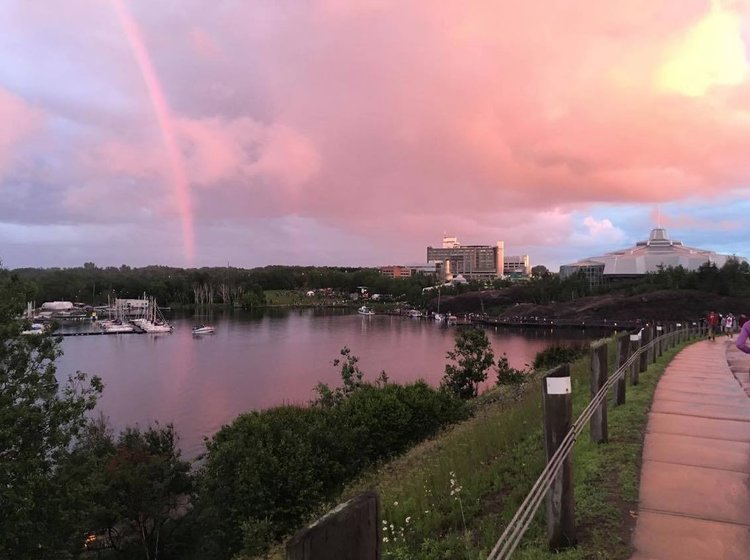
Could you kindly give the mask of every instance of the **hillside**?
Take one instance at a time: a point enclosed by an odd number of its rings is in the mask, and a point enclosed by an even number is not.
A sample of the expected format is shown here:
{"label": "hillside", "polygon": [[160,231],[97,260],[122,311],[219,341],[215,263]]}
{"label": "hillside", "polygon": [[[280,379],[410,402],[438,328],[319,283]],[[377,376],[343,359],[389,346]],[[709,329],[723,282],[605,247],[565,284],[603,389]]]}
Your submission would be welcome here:
{"label": "hillside", "polygon": [[584,297],[572,301],[547,304],[524,303],[520,298],[523,290],[513,287],[507,289],[468,293],[450,297],[442,297],[441,310],[457,313],[481,313],[483,309],[500,308],[499,318],[510,319],[523,316],[528,316],[566,321],[593,321],[597,320],[622,321],[657,318],[663,320],[693,320],[705,316],[708,311],[713,309],[720,313],[746,314],[750,315],[750,302],[746,298],[722,296],[712,293],[695,290],[664,290],[635,295],[609,294]]}

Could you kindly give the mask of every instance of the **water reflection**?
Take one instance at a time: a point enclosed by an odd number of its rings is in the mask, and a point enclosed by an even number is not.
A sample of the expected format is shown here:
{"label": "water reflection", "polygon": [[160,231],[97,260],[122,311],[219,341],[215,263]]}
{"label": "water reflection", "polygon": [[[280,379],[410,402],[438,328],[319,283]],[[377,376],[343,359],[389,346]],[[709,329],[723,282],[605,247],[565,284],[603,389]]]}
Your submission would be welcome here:
{"label": "water reflection", "polygon": [[[106,384],[99,408],[110,417],[115,430],[136,422],[142,425],[155,421],[174,423],[181,438],[181,446],[187,456],[196,456],[202,449],[202,440],[243,412],[285,403],[308,403],[314,396],[313,389],[319,381],[335,385],[340,381],[332,362],[347,345],[359,359],[366,378],[373,381],[383,369],[394,382],[406,382],[422,378],[435,386],[441,381],[446,361],[445,354],[453,346],[455,329],[429,321],[390,316],[362,316],[347,310],[306,309],[302,310],[271,309],[266,311],[215,310],[194,316],[173,316],[175,331],[170,335],[113,335],[64,338],[64,355],[59,362],[58,374],[61,379],[77,369],[100,375]],[[552,344],[588,340],[601,337],[601,331],[491,328],[487,330],[496,356],[506,352],[511,366],[520,368],[532,361],[536,353]],[[192,336],[191,327],[200,321],[216,325],[216,335]]]}

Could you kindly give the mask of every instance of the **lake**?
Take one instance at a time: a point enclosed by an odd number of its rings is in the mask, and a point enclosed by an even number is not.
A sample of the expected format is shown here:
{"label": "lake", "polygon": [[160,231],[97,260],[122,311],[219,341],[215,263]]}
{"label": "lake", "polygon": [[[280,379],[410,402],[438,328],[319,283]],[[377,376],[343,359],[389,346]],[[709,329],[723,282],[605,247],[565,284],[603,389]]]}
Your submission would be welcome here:
{"label": "lake", "polygon": [[[453,347],[456,328],[443,326],[431,321],[384,315],[362,316],[351,310],[303,309],[299,310],[269,310],[261,312],[228,311],[194,316],[176,315],[168,318],[175,328],[173,334],[159,335],[135,334],[65,337],[62,346],[65,355],[58,360],[58,378],[62,380],[77,369],[102,377],[105,387],[97,409],[107,415],[116,431],[127,425],[145,426],[155,421],[175,424],[184,456],[192,458],[203,452],[203,436],[210,436],[241,413],[282,404],[305,404],[315,397],[314,388],[318,382],[339,385],[339,371],[331,364],[345,345],[358,357],[366,380],[374,381],[383,369],[393,382],[407,382],[422,378],[432,385],[438,385],[443,375],[447,351]],[[602,331],[554,330],[512,330],[487,328],[496,357],[506,352],[511,366],[520,368],[532,361],[537,353],[550,345],[598,338]],[[191,326],[203,322],[217,326],[215,335],[193,336]],[[490,372],[490,382],[494,382],[494,373]],[[90,326],[72,327],[86,330]]]}

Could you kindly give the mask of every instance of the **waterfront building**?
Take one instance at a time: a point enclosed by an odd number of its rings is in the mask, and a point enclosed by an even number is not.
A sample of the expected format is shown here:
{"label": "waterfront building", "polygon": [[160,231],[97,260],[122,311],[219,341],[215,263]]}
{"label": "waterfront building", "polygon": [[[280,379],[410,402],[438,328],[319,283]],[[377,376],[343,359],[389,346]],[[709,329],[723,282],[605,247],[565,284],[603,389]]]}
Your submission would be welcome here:
{"label": "waterfront building", "polygon": [[386,266],[380,267],[380,275],[390,278],[407,278],[411,276],[412,272],[410,268],[405,266],[397,265]]}
{"label": "waterfront building", "polygon": [[503,271],[504,275],[524,276],[529,277],[531,276],[531,269],[530,260],[528,255],[517,255],[515,256],[505,256],[503,262]]}
{"label": "waterfront building", "polygon": [[730,258],[736,258],[742,262],[746,262],[745,258],[721,254],[708,250],[687,247],[680,241],[669,239],[665,228],[655,228],[651,232],[648,240],[638,242],[635,246],[597,256],[587,258],[576,262],[560,266],[560,278],[564,279],[582,271],[592,286],[608,282],[638,278],[650,273],[656,272],[663,267],[676,267],[680,266],[689,271],[694,271],[706,263],[711,263],[721,268]]}
{"label": "waterfront building", "polygon": [[408,278],[417,274],[430,275],[436,275],[436,266],[433,262],[432,264],[422,265],[392,265],[380,267],[379,270],[381,275],[390,278]]}
{"label": "waterfront building", "polygon": [[504,252],[504,242],[498,241],[496,245],[461,245],[456,237],[444,237],[442,247],[427,247],[427,261],[436,263],[439,276],[446,277],[450,274],[456,276],[461,275],[468,280],[476,279],[483,280],[501,278],[503,274]]}

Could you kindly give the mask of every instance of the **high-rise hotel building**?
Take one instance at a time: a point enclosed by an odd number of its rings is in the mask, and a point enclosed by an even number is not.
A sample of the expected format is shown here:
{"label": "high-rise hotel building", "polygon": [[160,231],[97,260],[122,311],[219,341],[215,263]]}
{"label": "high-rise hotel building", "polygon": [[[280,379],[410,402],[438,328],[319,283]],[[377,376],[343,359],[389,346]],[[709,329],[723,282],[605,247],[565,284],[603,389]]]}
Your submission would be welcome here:
{"label": "high-rise hotel building", "polygon": [[427,247],[427,260],[431,262],[437,262],[440,268],[439,272],[444,277],[461,275],[467,279],[489,279],[502,278],[504,271],[504,242],[498,241],[496,245],[470,245],[462,246],[456,237],[444,237],[441,248]]}

